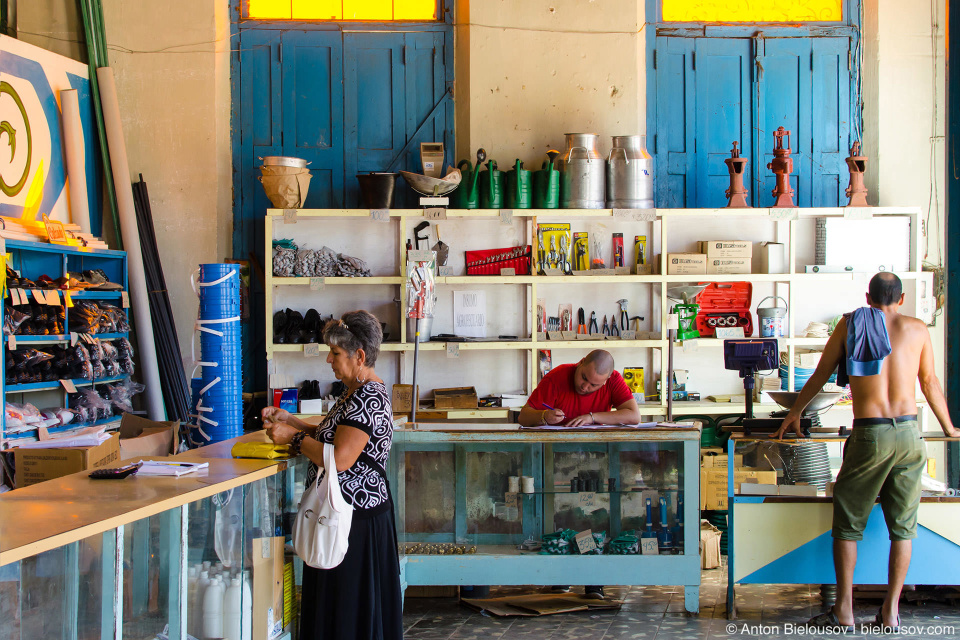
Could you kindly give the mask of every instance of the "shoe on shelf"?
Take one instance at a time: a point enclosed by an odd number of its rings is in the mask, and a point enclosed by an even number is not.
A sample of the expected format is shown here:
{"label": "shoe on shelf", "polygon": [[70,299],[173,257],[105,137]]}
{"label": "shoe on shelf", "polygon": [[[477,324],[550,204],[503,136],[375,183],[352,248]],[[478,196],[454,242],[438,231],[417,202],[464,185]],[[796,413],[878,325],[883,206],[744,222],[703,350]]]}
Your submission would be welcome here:
{"label": "shoe on shelf", "polygon": [[595,585],[590,586],[585,586],[584,598],[593,599],[603,600],[605,597],[603,586]]}
{"label": "shoe on shelf", "polygon": [[275,313],[273,317],[273,342],[276,344],[285,344],[285,330],[287,322],[287,316],[285,310],[280,310]]}
{"label": "shoe on shelf", "polygon": [[287,344],[299,344],[302,342],[301,335],[301,330],[303,323],[303,317],[300,312],[286,308],[287,324],[285,334]]}
{"label": "shoe on shelf", "polygon": [[555,585],[550,588],[552,593],[569,593],[571,590],[569,585]]}
{"label": "shoe on shelf", "polygon": [[303,320],[302,342],[307,343],[315,343],[319,342],[321,332],[320,327],[320,316],[316,309],[311,308],[306,313]]}

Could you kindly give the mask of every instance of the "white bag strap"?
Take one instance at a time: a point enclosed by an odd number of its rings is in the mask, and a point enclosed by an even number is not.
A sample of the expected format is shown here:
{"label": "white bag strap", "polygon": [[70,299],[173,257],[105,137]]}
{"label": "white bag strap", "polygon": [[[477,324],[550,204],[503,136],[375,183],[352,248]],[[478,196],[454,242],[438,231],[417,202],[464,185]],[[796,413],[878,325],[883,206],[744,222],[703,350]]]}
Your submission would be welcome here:
{"label": "white bag strap", "polygon": [[343,512],[347,506],[340,490],[338,474],[336,469],[335,452],[335,445],[324,443],[324,465],[326,473],[327,483],[327,494],[326,498],[333,509],[339,512]]}

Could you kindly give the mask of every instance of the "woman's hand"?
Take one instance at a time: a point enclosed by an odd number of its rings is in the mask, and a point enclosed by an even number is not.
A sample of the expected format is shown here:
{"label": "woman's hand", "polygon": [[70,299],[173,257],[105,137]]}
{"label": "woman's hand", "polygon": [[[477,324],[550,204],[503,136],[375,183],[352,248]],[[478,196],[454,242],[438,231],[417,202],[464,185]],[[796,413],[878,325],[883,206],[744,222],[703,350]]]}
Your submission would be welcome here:
{"label": "woman's hand", "polygon": [[268,406],[263,409],[261,415],[264,423],[276,423],[289,421],[291,416],[289,412],[278,407]]}
{"label": "woman's hand", "polygon": [[267,435],[275,445],[285,445],[290,443],[293,437],[299,430],[289,425],[282,422],[274,422],[266,424],[266,429]]}

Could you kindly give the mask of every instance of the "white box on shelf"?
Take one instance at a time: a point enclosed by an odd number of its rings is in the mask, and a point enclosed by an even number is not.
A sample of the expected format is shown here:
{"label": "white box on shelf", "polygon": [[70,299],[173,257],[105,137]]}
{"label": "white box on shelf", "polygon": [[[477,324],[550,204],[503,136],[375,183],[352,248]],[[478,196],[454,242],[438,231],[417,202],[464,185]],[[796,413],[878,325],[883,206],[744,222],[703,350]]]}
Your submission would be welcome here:
{"label": "white box on shelf", "polygon": [[764,242],[761,246],[760,252],[759,273],[772,274],[783,274],[787,272],[785,254],[785,245],[781,243],[769,242]]}
{"label": "white box on shelf", "polygon": [[910,216],[875,216],[867,220],[855,220],[838,217],[818,218],[816,232],[816,265],[841,265],[853,267],[855,271],[874,272],[883,270],[906,271],[910,269],[911,237]]}

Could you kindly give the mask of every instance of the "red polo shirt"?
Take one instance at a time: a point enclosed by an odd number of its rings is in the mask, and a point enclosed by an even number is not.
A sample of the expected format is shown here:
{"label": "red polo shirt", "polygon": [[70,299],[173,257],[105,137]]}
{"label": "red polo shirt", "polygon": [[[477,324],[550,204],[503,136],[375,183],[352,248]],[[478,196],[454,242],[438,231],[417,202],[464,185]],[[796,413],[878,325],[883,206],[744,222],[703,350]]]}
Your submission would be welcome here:
{"label": "red polo shirt", "polygon": [[603,386],[593,393],[586,395],[579,395],[574,389],[574,379],[576,364],[563,364],[556,367],[546,374],[529,398],[528,405],[535,410],[547,409],[546,405],[563,411],[567,420],[593,412],[605,412],[618,407],[632,399],[632,394],[619,372],[614,370]]}

